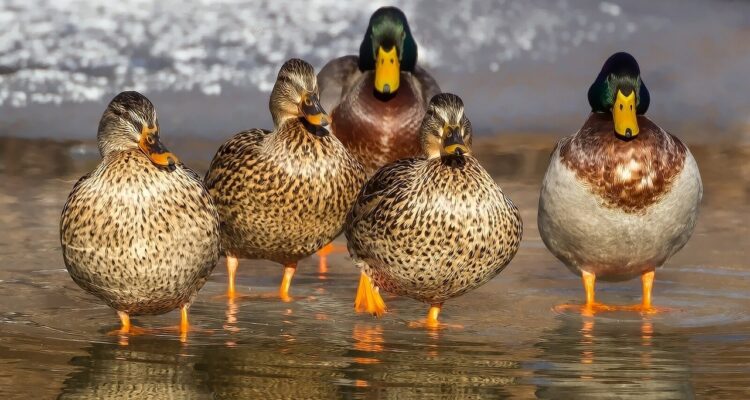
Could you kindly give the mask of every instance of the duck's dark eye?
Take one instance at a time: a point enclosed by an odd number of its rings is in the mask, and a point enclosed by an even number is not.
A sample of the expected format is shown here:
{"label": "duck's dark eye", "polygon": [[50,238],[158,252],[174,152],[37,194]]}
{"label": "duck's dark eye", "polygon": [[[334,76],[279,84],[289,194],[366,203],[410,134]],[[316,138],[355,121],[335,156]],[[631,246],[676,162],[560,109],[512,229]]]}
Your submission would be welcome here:
{"label": "duck's dark eye", "polygon": [[623,110],[623,104],[619,104],[621,105],[619,106],[621,111]]}
{"label": "duck's dark eye", "polygon": [[630,110],[633,110],[633,106],[632,103],[630,106]]}
{"label": "duck's dark eye", "polygon": [[394,59],[392,57],[390,60],[391,65],[392,64],[394,63]]}
{"label": "duck's dark eye", "polygon": [[148,144],[153,145],[155,142],[153,135],[149,135],[148,134],[147,139]]}
{"label": "duck's dark eye", "polygon": [[304,102],[306,106],[311,106],[312,104],[312,100],[311,102],[310,98],[305,98]]}

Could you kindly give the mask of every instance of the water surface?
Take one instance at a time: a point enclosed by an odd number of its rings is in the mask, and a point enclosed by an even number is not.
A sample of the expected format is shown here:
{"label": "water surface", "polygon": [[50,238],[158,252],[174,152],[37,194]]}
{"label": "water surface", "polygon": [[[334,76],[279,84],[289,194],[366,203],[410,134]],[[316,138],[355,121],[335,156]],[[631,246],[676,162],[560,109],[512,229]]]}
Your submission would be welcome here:
{"label": "water surface", "polygon": [[[382,320],[353,313],[352,304],[359,275],[346,255],[333,255],[325,272],[319,270],[317,257],[302,260],[291,291],[300,299],[289,304],[276,301],[242,300],[230,302],[221,297],[227,281],[223,258],[190,311],[195,329],[184,344],[174,332],[124,338],[106,334],[119,326],[114,312],[73,284],[63,265],[58,238],[59,213],[75,180],[94,166],[98,157],[91,143],[0,138],[0,394],[8,398],[181,398],[212,399],[255,398],[478,398],[482,397],[549,398],[742,398],[750,395],[746,385],[750,380],[750,278],[748,217],[750,194],[750,148],[733,144],[692,145],[702,172],[705,190],[702,212],[692,240],[655,275],[654,303],[674,311],[649,317],[633,313],[602,314],[592,317],[553,312],[554,305],[583,300],[581,282],[545,250],[536,228],[536,204],[540,182],[554,138],[543,136],[484,138],[475,145],[484,164],[520,208],[525,224],[525,237],[518,255],[504,272],[484,286],[446,304],[441,318],[464,328],[437,331],[409,328],[409,322],[424,317],[426,306],[406,298],[384,297],[391,310]],[[265,261],[241,261],[237,288],[246,294],[275,291],[282,268]],[[624,283],[599,283],[597,299],[619,304],[640,302],[640,281]],[[172,150],[198,169],[204,168],[218,143],[195,140],[176,142]],[[145,327],[167,327],[178,323],[178,312],[135,319]]]}

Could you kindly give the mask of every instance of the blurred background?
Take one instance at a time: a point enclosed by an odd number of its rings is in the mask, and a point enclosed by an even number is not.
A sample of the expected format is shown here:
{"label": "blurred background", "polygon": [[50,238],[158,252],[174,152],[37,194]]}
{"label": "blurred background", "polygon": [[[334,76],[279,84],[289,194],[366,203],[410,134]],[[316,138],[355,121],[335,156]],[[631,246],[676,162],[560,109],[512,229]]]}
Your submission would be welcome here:
{"label": "blurred background", "polygon": [[[750,1],[712,0],[619,0],[417,1],[322,0],[306,1],[192,0],[1,0],[0,5],[0,396],[8,398],[370,398],[691,398],[750,398],[746,379],[750,374],[750,264]],[[99,118],[112,97],[122,90],[140,90],[157,105],[163,142],[186,163],[202,174],[220,143],[242,129],[271,126],[267,100],[280,64],[290,57],[302,57],[319,69],[330,59],[356,52],[373,10],[392,3],[405,10],[419,46],[419,62],[435,76],[443,89],[461,95],[475,130],[474,153],[521,210],[525,236],[516,259],[497,278],[473,292],[447,303],[441,319],[464,326],[462,330],[428,331],[408,328],[408,322],[424,315],[424,306],[410,299],[385,297],[391,312],[380,321],[351,312],[358,273],[346,255],[331,256],[328,270],[319,270],[316,256],[302,261],[293,286],[300,302],[228,302],[221,297],[227,281],[222,259],[191,309],[192,324],[199,329],[183,344],[175,334],[138,336],[124,342],[105,333],[117,327],[114,311],[73,284],[63,264],[59,242],[59,214],[74,183],[100,161],[95,141]],[[535,227],[539,187],[555,142],[580,128],[590,110],[585,94],[607,56],[624,49],[637,58],[652,97],[648,116],[688,144],[700,167],[705,190],[701,212],[692,240],[655,275],[654,302],[673,311],[651,317],[630,313],[592,317],[552,312],[553,305],[582,301],[580,278],[572,274],[546,250]],[[280,267],[265,261],[242,261],[237,283],[242,292],[275,290]],[[620,305],[640,302],[640,281],[597,284],[597,298]],[[135,320],[148,328],[175,324],[177,313]]]}
{"label": "blurred background", "polygon": [[[179,0],[102,2],[93,0],[4,0],[0,8],[0,136],[91,139],[95,136],[98,120],[109,99],[122,90],[139,90],[156,103],[166,143],[176,137],[196,137],[221,140],[244,128],[271,126],[266,101],[280,65],[291,56],[306,59],[319,70],[329,59],[357,52],[372,11],[389,2],[362,0],[273,1],[203,0],[186,2]],[[606,1],[576,0],[480,1],[418,0],[392,3],[405,10],[419,46],[419,62],[435,75],[443,89],[463,96],[475,129],[484,134],[511,133],[551,133],[559,135],[575,132],[589,110],[585,93],[605,60],[613,51],[630,51],[641,63],[643,78],[652,92],[651,117],[664,127],[680,136],[729,140],[750,139],[750,2],[723,0]]]}

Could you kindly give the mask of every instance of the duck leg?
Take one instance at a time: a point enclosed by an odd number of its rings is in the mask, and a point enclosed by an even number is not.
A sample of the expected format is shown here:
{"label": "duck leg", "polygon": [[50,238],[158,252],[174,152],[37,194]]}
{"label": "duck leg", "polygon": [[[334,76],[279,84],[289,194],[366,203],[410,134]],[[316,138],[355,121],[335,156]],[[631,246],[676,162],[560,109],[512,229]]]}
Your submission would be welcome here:
{"label": "duck leg", "polygon": [[121,325],[120,332],[125,333],[129,333],[131,326],[129,315],[125,312],[119,311],[117,311],[118,317],[119,317],[121,321]]}
{"label": "duck leg", "polygon": [[654,271],[650,271],[642,274],[642,289],[643,291],[642,306],[644,310],[648,310],[652,309],[651,294],[653,286],[653,282],[655,273]]}
{"label": "duck leg", "polygon": [[289,295],[289,291],[292,279],[296,271],[297,262],[293,262],[295,263],[286,264],[284,269],[284,273],[281,284],[279,290],[279,295],[282,301],[287,302],[292,301],[292,297]]}
{"label": "duck leg", "polygon": [[147,329],[131,325],[130,317],[128,313],[123,311],[117,311],[118,316],[121,322],[121,327],[108,333],[110,335],[121,335],[119,336],[128,335],[138,335],[145,334],[149,332]]}
{"label": "duck leg", "polygon": [[434,304],[430,307],[426,321],[427,326],[428,325],[432,325],[437,326],[438,324],[438,317],[442,307],[442,303],[437,303],[439,304]]}
{"label": "duck leg", "polygon": [[427,316],[428,317],[424,320],[409,323],[409,326],[413,328],[425,328],[433,330],[444,329],[448,328],[457,329],[463,329],[462,325],[439,322],[439,315],[442,309],[443,302],[439,303],[433,303],[430,307]]}
{"label": "duck leg", "polygon": [[188,313],[188,306],[184,304],[181,308],[181,319],[179,328],[180,336],[180,341],[184,344],[187,340],[187,334],[189,330]]}
{"label": "duck leg", "polygon": [[595,302],[595,286],[596,276],[592,273],[582,270],[581,269],[582,277],[582,281],[584,286],[586,298],[586,302],[583,306],[571,304],[564,304],[555,307],[555,310],[562,312],[570,310],[576,310],[587,316],[592,316],[598,312],[605,311],[612,311],[617,308],[610,306]]}
{"label": "duck leg", "polygon": [[375,286],[371,280],[364,271],[362,271],[355,301],[355,311],[359,313],[367,312],[377,317],[382,316],[386,311],[385,303],[379,293],[379,289]]}
{"label": "duck leg", "polygon": [[185,334],[189,331],[188,310],[188,306],[184,304],[181,308],[180,334]]}
{"label": "duck leg", "polygon": [[328,268],[327,259],[329,255],[337,253],[344,253],[344,254],[348,252],[346,246],[336,245],[332,242],[320,249],[317,253],[319,260],[319,273],[323,274],[327,272]]}
{"label": "duck leg", "polygon": [[646,314],[655,314],[669,310],[668,308],[656,307],[652,305],[652,294],[653,284],[655,273],[653,270],[642,274],[642,287],[643,295],[641,304],[628,307],[626,307],[627,310],[640,312]]}
{"label": "duck leg", "polygon": [[228,280],[227,297],[233,299],[236,293],[235,288],[236,271],[239,265],[239,261],[237,257],[230,255],[226,255],[226,260],[228,276]]}

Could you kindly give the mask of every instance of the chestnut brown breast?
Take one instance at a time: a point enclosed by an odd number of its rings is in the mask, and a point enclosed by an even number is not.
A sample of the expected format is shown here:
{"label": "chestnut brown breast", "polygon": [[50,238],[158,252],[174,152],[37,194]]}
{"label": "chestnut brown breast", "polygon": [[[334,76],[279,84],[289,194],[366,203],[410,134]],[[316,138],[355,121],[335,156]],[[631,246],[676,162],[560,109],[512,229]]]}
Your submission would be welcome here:
{"label": "chestnut brown breast", "polygon": [[374,80],[373,71],[367,71],[351,86],[349,91],[332,113],[332,127],[334,133],[359,162],[363,164],[369,176],[382,166],[402,158],[414,156],[420,153],[420,145],[418,137],[418,131],[426,109],[421,91],[411,73],[401,73],[401,85],[397,92],[387,99],[376,97],[373,84]]}
{"label": "chestnut brown breast", "polygon": [[612,115],[604,113],[592,113],[580,131],[575,135],[560,142],[560,159],[592,192],[600,197],[605,205],[631,213],[641,212],[657,201],[670,190],[672,183],[682,170],[687,150],[684,144],[678,139],[660,128],[646,117],[640,115],[636,118],[641,132],[629,142],[615,136]]}

